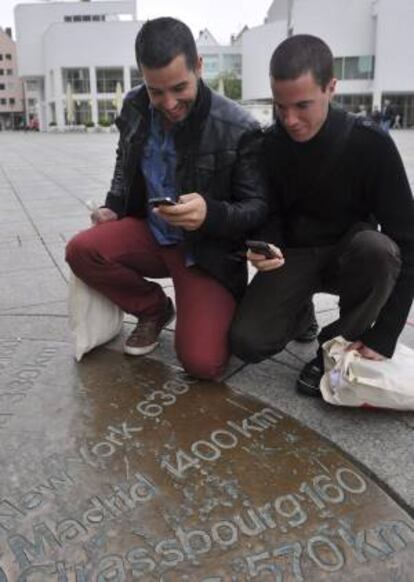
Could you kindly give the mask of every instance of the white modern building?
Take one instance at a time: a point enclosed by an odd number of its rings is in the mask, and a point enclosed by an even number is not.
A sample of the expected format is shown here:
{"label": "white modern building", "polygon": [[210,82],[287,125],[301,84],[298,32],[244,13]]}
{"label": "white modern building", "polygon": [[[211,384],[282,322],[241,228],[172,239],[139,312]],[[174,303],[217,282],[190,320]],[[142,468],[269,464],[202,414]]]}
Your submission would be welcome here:
{"label": "white modern building", "polygon": [[[207,29],[201,31],[197,40],[198,49],[204,60],[204,78],[211,85],[236,96],[241,93],[245,105],[265,123],[271,121],[272,113],[268,68],[271,55],[275,47],[290,34],[309,33],[322,37],[331,47],[335,57],[335,71],[338,79],[337,98],[347,109],[354,110],[364,104],[369,110],[374,105],[380,106],[387,97],[397,108],[405,125],[414,126],[414,43],[411,38],[414,27],[414,0],[274,0],[270,6],[263,25],[250,29],[245,29],[227,45],[220,45]],[[23,78],[27,123],[37,118],[42,131],[54,124],[61,128],[67,125],[112,121],[119,107],[119,91],[125,92],[142,81],[135,63],[133,47],[136,35],[142,23],[136,19],[135,0],[80,0],[74,1],[54,1],[20,4],[15,9],[18,68],[19,75]]]}
{"label": "white modern building", "polygon": [[249,102],[271,102],[268,67],[271,55],[276,46],[289,35],[303,33],[313,34],[324,39],[332,49],[335,59],[335,74],[338,80],[336,99],[350,110],[356,110],[360,104],[370,109],[375,105],[380,108],[385,99],[390,99],[402,116],[404,125],[414,126],[414,0],[274,0],[268,11],[264,24],[247,31],[243,34],[242,97]]}
{"label": "white modern building", "polygon": [[205,29],[200,32],[196,41],[198,50],[203,59],[203,79],[213,88],[221,92],[238,99],[241,99],[242,69],[242,36],[245,30],[244,28],[239,35],[232,35],[229,45],[220,45],[208,29]]}
{"label": "white modern building", "polygon": [[41,131],[47,129],[50,125],[81,124],[92,122],[96,124],[101,120],[111,121],[117,112],[117,84],[125,92],[140,81],[134,57],[134,41],[140,25],[135,19],[135,0],[113,0],[107,1],[53,2],[17,5],[15,9],[18,67],[25,84],[26,108],[28,120],[33,117],[38,118]]}
{"label": "white modern building", "polygon": [[[19,74],[24,79],[26,101],[27,121],[38,119],[41,130],[47,130],[51,125],[64,126],[113,121],[119,107],[119,89],[124,93],[142,81],[135,63],[134,50],[135,37],[142,23],[135,18],[135,0],[86,0],[73,2],[51,2],[20,4],[15,8],[15,17]],[[234,37],[228,46],[220,45],[206,28],[198,34],[197,44],[204,61],[204,77],[211,85],[222,83],[221,90],[228,83],[241,97],[241,49],[239,37]]]}

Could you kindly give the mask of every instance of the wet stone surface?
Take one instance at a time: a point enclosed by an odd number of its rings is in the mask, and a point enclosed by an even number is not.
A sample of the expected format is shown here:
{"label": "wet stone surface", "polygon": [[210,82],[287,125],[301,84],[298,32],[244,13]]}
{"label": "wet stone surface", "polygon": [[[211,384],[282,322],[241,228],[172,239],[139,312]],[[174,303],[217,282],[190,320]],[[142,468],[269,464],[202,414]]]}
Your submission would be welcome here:
{"label": "wet stone surface", "polygon": [[68,344],[40,341],[1,340],[0,345],[0,582],[121,582],[133,580],[211,582],[246,581],[411,581],[414,564],[414,521],[357,466],[326,441],[276,409],[231,390],[223,384],[192,381],[176,369],[151,359],[133,359],[103,348],[86,357],[81,364],[75,364]]}

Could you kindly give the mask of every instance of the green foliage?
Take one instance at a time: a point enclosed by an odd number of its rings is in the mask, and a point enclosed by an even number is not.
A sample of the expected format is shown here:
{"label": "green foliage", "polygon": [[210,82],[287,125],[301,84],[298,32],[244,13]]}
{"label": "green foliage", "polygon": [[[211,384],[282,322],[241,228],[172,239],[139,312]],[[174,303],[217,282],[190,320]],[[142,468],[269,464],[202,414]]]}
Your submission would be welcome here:
{"label": "green foliage", "polygon": [[219,75],[213,79],[208,80],[207,83],[210,88],[215,91],[218,91],[221,83],[224,88],[224,92],[225,96],[231,99],[236,100],[241,100],[241,80],[232,72],[224,72]]}
{"label": "green foliage", "polygon": [[224,80],[224,89],[225,95],[231,99],[236,100],[241,100],[241,80],[236,78],[228,78]]}
{"label": "green foliage", "polygon": [[110,127],[112,124],[111,120],[106,118],[100,118],[98,122],[101,127]]}

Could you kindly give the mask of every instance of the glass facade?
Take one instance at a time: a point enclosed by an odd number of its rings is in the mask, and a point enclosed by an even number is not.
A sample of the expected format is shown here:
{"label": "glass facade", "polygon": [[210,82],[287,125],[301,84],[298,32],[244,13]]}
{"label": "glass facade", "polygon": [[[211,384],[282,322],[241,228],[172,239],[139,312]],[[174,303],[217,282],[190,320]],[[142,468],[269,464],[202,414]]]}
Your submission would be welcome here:
{"label": "glass facade", "polygon": [[382,95],[382,107],[385,100],[389,100],[395,111],[396,115],[398,114],[400,117],[400,123],[402,127],[414,127],[414,93],[399,94],[393,93],[387,93]]}
{"label": "glass facade", "polygon": [[50,102],[52,103],[49,103],[49,114],[50,116],[49,123],[56,124],[56,106],[54,102]]}
{"label": "glass facade", "polygon": [[122,91],[124,90],[123,73],[123,68],[96,68],[97,88],[97,93],[116,93],[116,86],[118,82],[121,84]]}
{"label": "glass facade", "polygon": [[359,112],[359,106],[364,106],[369,114],[371,112],[373,99],[372,94],[339,94],[334,96],[334,102],[338,104],[348,112],[357,113]]}
{"label": "glass facade", "polygon": [[116,106],[113,100],[98,100],[98,122],[104,121],[105,122],[110,122],[112,123],[115,119],[117,115],[117,111]]}
{"label": "glass facade", "polygon": [[230,72],[235,74],[240,77],[242,73],[242,61],[241,54],[223,54],[223,70],[226,72]]}
{"label": "glass facade", "polygon": [[218,74],[220,69],[219,64],[219,54],[203,54],[203,73],[207,76],[214,76]]}
{"label": "glass facade", "polygon": [[63,91],[65,94],[68,84],[70,83],[72,90],[72,92],[77,94],[88,93],[90,92],[90,83],[89,68],[63,68],[62,71]]}
{"label": "glass facade", "polygon": [[370,55],[366,56],[348,57],[339,57],[334,59],[334,75],[339,80],[354,80],[373,79],[375,70],[375,57]]}
{"label": "glass facade", "polygon": [[[75,100],[73,105],[74,107],[74,116],[73,125],[82,125],[88,123],[92,121],[92,117],[91,102],[84,100]],[[69,125],[67,117],[67,111],[65,107],[65,124]]]}
{"label": "glass facade", "polygon": [[64,16],[64,22],[90,22],[105,21],[105,15],[75,15],[71,16]]}

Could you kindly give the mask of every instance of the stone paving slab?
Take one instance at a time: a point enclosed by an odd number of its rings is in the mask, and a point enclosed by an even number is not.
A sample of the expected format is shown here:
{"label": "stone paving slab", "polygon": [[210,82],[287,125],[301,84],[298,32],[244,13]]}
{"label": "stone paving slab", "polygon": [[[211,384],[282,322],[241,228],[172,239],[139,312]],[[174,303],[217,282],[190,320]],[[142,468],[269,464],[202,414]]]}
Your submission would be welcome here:
{"label": "stone paving slab", "polygon": [[0,342],[0,368],[2,412],[0,420],[2,478],[0,484],[0,579],[4,582],[18,581],[43,582],[96,582],[142,579],[149,582],[243,582],[274,579],[287,582],[409,581],[414,559],[414,520],[360,467],[325,440],[273,406],[242,394],[221,383],[191,381],[176,368],[151,358],[137,359],[103,348],[89,355],[80,365],[73,361],[70,343],[19,338]]}
{"label": "stone paving slab", "polygon": [[[67,326],[65,300],[68,271],[63,259],[64,242],[89,223],[85,202],[94,197],[98,203],[103,200],[112,173],[117,135],[80,135],[8,134],[0,133],[0,213],[2,220],[0,231],[0,253],[10,248],[10,258],[0,258],[2,285],[0,292],[0,339],[18,337],[35,341],[57,341],[71,349],[70,336]],[[336,444],[363,466],[380,483],[384,483],[407,507],[414,508],[414,468],[412,448],[414,417],[413,413],[372,412],[334,408],[321,402],[300,397],[294,390],[295,381],[302,364],[313,356],[315,344],[304,346],[292,342],[284,352],[257,366],[245,366],[235,358],[225,378],[229,385],[253,397],[257,397],[299,420]],[[411,182],[414,187],[414,132],[402,131],[394,134],[406,164]],[[163,332],[159,349],[153,355],[152,360],[177,365],[173,350],[173,325],[168,332]],[[327,295],[318,295],[315,300],[319,322],[324,323],[336,316],[337,298]],[[403,333],[402,339],[414,348],[414,309]],[[113,353],[121,351],[122,337],[111,344]],[[17,221],[4,220],[4,213],[9,207]],[[26,254],[31,257],[26,274],[21,270]],[[127,318],[124,327],[124,335],[132,329],[132,318]],[[33,244],[33,255],[29,254]],[[173,291],[169,285],[168,294]]]}

